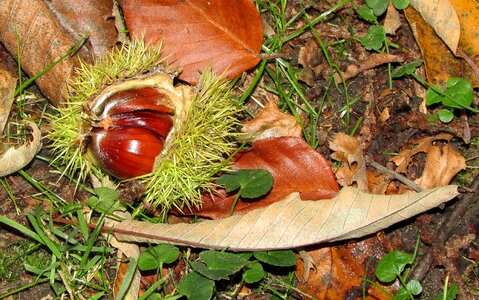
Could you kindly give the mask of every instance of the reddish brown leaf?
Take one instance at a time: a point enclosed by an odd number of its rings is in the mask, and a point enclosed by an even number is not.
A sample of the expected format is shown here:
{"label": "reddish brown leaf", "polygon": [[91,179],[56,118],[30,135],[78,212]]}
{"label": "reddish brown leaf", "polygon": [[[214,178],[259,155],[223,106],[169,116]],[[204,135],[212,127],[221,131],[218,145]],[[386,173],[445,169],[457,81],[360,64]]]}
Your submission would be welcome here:
{"label": "reddish brown leaf", "polygon": [[111,48],[117,42],[117,32],[115,26],[115,21],[112,16],[113,4],[113,0],[84,0],[80,2],[75,0],[51,0],[45,2],[62,27],[65,28],[73,39],[78,40],[86,33],[89,32],[89,44],[95,56],[98,57]]}
{"label": "reddish brown leaf", "polygon": [[[302,291],[318,299],[362,299],[362,290],[363,280],[366,278],[372,281],[377,281],[374,274],[375,267],[380,258],[392,250],[390,243],[384,234],[380,234],[376,236],[368,238],[358,242],[350,242],[341,246],[320,248],[307,252],[318,269],[309,272],[309,278],[307,282],[299,284],[298,288]],[[379,288],[372,285],[367,285],[366,294],[366,299],[391,299],[385,294]],[[296,273],[299,279],[305,277],[302,259],[298,261],[298,265]],[[380,286],[380,283],[375,282],[382,288],[389,292],[395,292],[398,288],[398,283],[387,286]]]}
{"label": "reddish brown leaf", "polygon": [[145,40],[156,43],[162,42],[165,54],[169,63],[181,67],[182,71],[179,78],[193,84],[197,82],[199,75],[199,71],[211,66],[216,73],[221,74],[230,79],[235,77],[258,63],[262,40],[262,23],[253,1],[249,0],[211,0],[207,1],[199,0],[124,0],[122,5],[127,27],[132,37],[139,37],[144,36]]}
{"label": "reddish brown leaf", "polygon": [[[256,208],[263,207],[283,199],[293,192],[300,192],[301,198],[311,200],[329,199],[335,196],[338,191],[338,185],[328,161],[318,152],[313,149],[301,138],[289,137],[263,139],[253,144],[252,149],[239,155],[233,169],[265,169],[271,172],[274,178],[274,184],[270,193],[256,201],[239,201],[235,209],[235,214],[243,214]],[[201,211],[195,214],[212,218],[219,218],[227,216],[235,195],[227,196],[223,193],[212,201],[210,197],[205,197]]]}

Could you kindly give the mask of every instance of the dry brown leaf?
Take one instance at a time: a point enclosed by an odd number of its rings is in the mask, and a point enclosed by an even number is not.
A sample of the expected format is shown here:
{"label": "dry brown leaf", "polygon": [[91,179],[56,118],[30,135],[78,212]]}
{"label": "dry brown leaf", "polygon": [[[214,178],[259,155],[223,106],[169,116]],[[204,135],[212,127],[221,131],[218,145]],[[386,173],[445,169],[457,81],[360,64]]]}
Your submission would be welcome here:
{"label": "dry brown leaf", "polygon": [[410,5],[416,9],[422,16],[427,23],[434,29],[437,34],[446,44],[453,53],[456,53],[461,33],[460,30],[461,25],[458,16],[454,7],[449,0],[431,0],[427,1],[419,0],[411,0]]}
{"label": "dry brown leaf", "polygon": [[368,58],[357,62],[357,63],[347,66],[346,71],[343,72],[341,77],[337,72],[334,76],[336,83],[340,83],[344,80],[347,80],[357,75],[362,72],[376,67],[383,64],[387,63],[396,62],[400,62],[404,61],[403,57],[397,55],[387,54],[383,54],[373,53],[368,56]]}
{"label": "dry brown leaf", "polygon": [[226,78],[231,79],[259,63],[259,54],[262,44],[262,24],[260,16],[253,1],[249,0],[238,0],[234,1],[226,0],[186,0],[182,1],[174,0],[123,0],[122,5],[128,30],[133,37],[144,36],[146,41],[157,43],[161,42],[167,60],[171,65],[181,67],[182,71],[178,78],[193,84],[197,82],[200,74],[205,68],[210,67],[218,74],[223,74]]}
{"label": "dry brown leaf", "polygon": [[[479,81],[471,65],[475,65],[479,64],[479,39],[476,38],[478,33],[477,28],[479,28],[479,9],[475,0],[442,0],[451,6],[459,20],[459,27],[444,27],[444,34],[448,37],[459,38],[457,46],[448,47],[446,44],[436,33],[437,29],[428,25],[418,12],[411,7],[405,10],[407,19],[410,24],[424,59],[428,81],[434,84],[444,85],[447,80],[452,77],[461,77],[471,81],[474,87],[479,86]],[[447,18],[441,12],[432,10],[431,15],[440,23]],[[415,1],[423,5],[434,4],[439,1]]]}
{"label": "dry brown leaf", "polygon": [[[47,66],[67,53],[68,51],[75,43],[63,30],[42,0],[31,0],[27,1],[17,0],[5,0],[0,7],[0,40],[11,53],[17,53],[17,44],[20,50],[22,68],[31,76],[35,75],[46,68]],[[35,81],[45,95],[55,104],[59,104],[61,100],[65,98],[68,93],[67,81],[74,70],[74,68],[78,66],[77,55],[67,58]]]}
{"label": "dry brown leaf", "polygon": [[366,170],[366,164],[359,140],[344,133],[339,133],[334,136],[333,140],[329,142],[329,148],[335,152],[330,156],[334,159],[345,163],[336,174],[340,183],[343,183],[343,186],[349,186],[352,182],[356,182],[360,190],[365,192],[369,191]]}
{"label": "dry brown leaf", "polygon": [[276,137],[288,136],[302,138],[302,131],[301,127],[296,120],[294,116],[281,112],[277,106],[273,101],[268,101],[268,102],[263,109],[254,119],[243,124],[242,131],[247,135],[243,138],[254,142],[263,139]]}
{"label": "dry brown leaf", "polygon": [[401,22],[399,13],[397,9],[394,6],[392,2],[390,2],[388,6],[387,13],[384,22],[384,29],[387,35],[388,34],[394,35],[399,27],[401,26]]}
{"label": "dry brown leaf", "polygon": [[158,224],[129,220],[119,223],[113,230],[115,237],[121,241],[157,243],[167,242],[175,244],[202,248],[221,249],[226,249],[234,251],[249,251],[279,249],[291,249],[321,243],[356,238],[369,235],[403,220],[428,210],[454,198],[458,194],[457,187],[452,185],[412,194],[388,196],[384,195],[374,195],[361,192],[354,188],[343,188],[334,199],[319,201],[302,201],[297,193],[292,194],[283,200],[266,207],[257,209],[244,215],[237,215],[219,220],[210,220],[193,224]]}
{"label": "dry brown leaf", "polygon": [[[383,233],[360,241],[352,241],[342,245],[334,247],[324,247],[306,252],[309,258],[317,267],[315,271],[311,272],[309,280],[301,283],[296,287],[303,292],[318,299],[385,299],[391,299],[380,289],[384,289],[389,292],[394,294],[399,287],[399,283],[383,286],[378,282],[373,272],[379,259],[392,250],[390,243]],[[367,285],[366,297],[362,298],[362,287],[366,278],[377,283],[374,285]],[[303,263],[299,262],[296,270],[296,274],[298,278],[304,277],[303,268]]]}
{"label": "dry brown leaf", "polygon": [[414,181],[423,188],[433,188],[449,184],[454,176],[462,170],[466,169],[466,165],[465,158],[449,144],[442,146],[433,145],[428,149],[425,166],[421,177]]}
{"label": "dry brown leaf", "polygon": [[[243,214],[257,208],[267,206],[284,198],[294,192],[299,192],[302,198],[313,200],[329,199],[335,196],[339,189],[329,162],[317,151],[312,148],[301,138],[289,137],[265,139],[255,142],[250,150],[239,154],[234,158],[235,162],[231,169],[262,169],[267,170],[273,175],[274,183],[271,191],[266,195],[254,201],[246,201],[240,200],[235,207],[234,214]],[[204,197],[201,210],[193,214],[211,218],[222,218],[228,215],[236,195],[227,195],[223,193],[213,197]]]}
{"label": "dry brown leaf", "polygon": [[33,137],[32,141],[28,142],[21,146],[17,148],[13,146],[9,148],[4,152],[0,156],[0,177],[8,175],[17,171],[21,169],[27,165],[35,156],[41,148],[41,133],[37,125],[33,122],[29,121],[25,121],[29,126],[31,128]]}
{"label": "dry brown leaf", "polygon": [[7,71],[3,69],[0,69],[0,135],[1,135],[8,119],[13,102],[14,98],[14,93],[16,85],[16,79]]}
{"label": "dry brown leaf", "polygon": [[95,57],[100,57],[112,47],[116,44],[118,34],[115,25],[115,20],[112,16],[113,6],[113,0],[83,0],[80,2],[76,0],[51,0],[44,1],[47,6],[63,28],[65,28],[74,40],[80,40],[85,33],[89,33],[88,43],[87,47],[91,47]]}
{"label": "dry brown leaf", "polygon": [[461,170],[466,168],[465,158],[459,153],[449,144],[440,146],[435,144],[436,141],[444,141],[448,142],[454,137],[450,134],[440,134],[435,136],[423,138],[412,143],[418,145],[413,149],[406,149],[401,151],[398,155],[389,159],[397,165],[396,171],[400,173],[407,174],[407,168],[412,162],[413,156],[419,153],[426,153],[426,163],[421,177],[415,180],[416,183],[423,188],[432,188],[449,184],[453,177]]}

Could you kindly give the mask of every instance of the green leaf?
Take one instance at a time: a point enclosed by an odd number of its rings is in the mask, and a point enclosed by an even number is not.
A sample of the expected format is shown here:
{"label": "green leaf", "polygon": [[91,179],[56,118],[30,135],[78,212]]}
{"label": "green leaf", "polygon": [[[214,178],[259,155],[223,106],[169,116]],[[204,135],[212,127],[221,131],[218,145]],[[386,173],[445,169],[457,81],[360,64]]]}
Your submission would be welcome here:
{"label": "green leaf", "polygon": [[261,196],[265,194],[271,190],[273,183],[273,176],[269,171],[260,169],[248,170],[250,169],[241,169],[243,170],[238,170],[224,174],[217,179],[217,183],[226,187],[226,192],[231,192],[239,189],[239,196],[246,198],[256,198]]}
{"label": "green leaf", "polygon": [[461,109],[462,108],[469,108],[473,101],[473,89],[471,84],[467,81],[462,78],[452,77],[447,82],[447,87],[444,92],[448,97],[443,98],[443,105],[447,106]]}
{"label": "green leaf", "polygon": [[366,0],[366,5],[372,9],[375,16],[380,16],[385,13],[387,9],[389,4],[389,0]]}
{"label": "green leaf", "polygon": [[419,295],[422,291],[422,287],[420,283],[416,280],[412,280],[407,283],[407,288],[412,295]]}
{"label": "green leaf", "polygon": [[392,2],[395,8],[401,10],[402,10],[408,7],[409,5],[409,0],[392,0]]}
{"label": "green leaf", "polygon": [[413,256],[409,254],[398,250],[394,250],[394,251],[384,255],[382,259],[378,262],[376,269],[376,277],[381,281],[386,283],[391,282],[396,279],[396,277],[402,273],[406,265],[412,264],[413,260]]}
{"label": "green leaf", "polygon": [[467,109],[472,111],[477,112],[477,110],[470,107],[473,101],[473,88],[469,82],[461,78],[453,77],[448,80],[446,84],[446,89],[442,91],[438,88],[429,88],[426,93],[426,105],[430,105],[438,103],[441,103],[445,106],[461,109]]}
{"label": "green leaf", "polygon": [[423,61],[418,60],[401,66],[395,70],[392,74],[393,79],[394,78],[398,78],[403,76],[408,75],[414,74],[417,68],[422,65]]}
{"label": "green leaf", "polygon": [[166,263],[166,264],[171,263],[177,260],[179,256],[179,250],[177,247],[167,244],[160,244],[154,247],[150,247],[145,251],[141,253],[138,259],[138,266],[140,270],[144,271],[149,270],[153,270],[162,267],[162,265]]}
{"label": "green leaf", "polygon": [[179,293],[185,296],[189,299],[200,300],[208,300],[212,297],[215,285],[214,281],[207,278],[193,271],[189,273],[181,279],[178,288]]}
{"label": "green leaf", "polygon": [[117,201],[120,195],[119,191],[104,187],[101,187],[94,190],[96,196],[90,197],[87,202],[87,205],[98,212],[103,213],[110,214],[115,211],[125,211],[126,209],[122,204]]}
{"label": "green leaf", "polygon": [[368,33],[360,39],[360,43],[368,50],[374,50],[379,51],[385,41],[385,32],[383,26],[379,25],[373,25],[368,29]]}
{"label": "green leaf", "polygon": [[243,274],[243,279],[244,279],[246,283],[254,283],[259,281],[263,279],[265,275],[264,269],[260,263],[256,261],[255,261],[250,265],[248,266],[246,270]]}
{"label": "green leaf", "polygon": [[136,270],[137,265],[137,261],[135,258],[131,258],[129,264],[128,263],[128,268],[119,290],[116,299],[121,299],[125,296],[132,281]]}
{"label": "green leaf", "polygon": [[239,271],[245,266],[247,262],[244,258],[237,254],[215,251],[211,250],[207,250],[200,253],[199,257],[202,263],[190,262],[191,266],[193,270],[208,278],[213,280],[228,279],[229,276]]}
{"label": "green leaf", "polygon": [[254,253],[254,256],[259,260],[266,263],[274,266],[285,267],[296,266],[296,257],[295,253],[291,250],[283,250],[281,251],[259,251]]}
{"label": "green leaf", "polygon": [[[458,291],[458,286],[456,285],[451,285],[449,288],[441,294],[435,297],[435,300],[453,300],[456,298]],[[445,294],[443,293],[445,292]]]}
{"label": "green leaf", "polygon": [[365,5],[365,6],[358,8],[356,8],[356,12],[360,18],[361,18],[368,22],[372,23],[377,24],[377,18],[374,14],[372,9]]}
{"label": "green leaf", "polygon": [[439,118],[443,123],[447,123],[451,122],[454,116],[453,112],[448,109],[441,109],[437,114]]}

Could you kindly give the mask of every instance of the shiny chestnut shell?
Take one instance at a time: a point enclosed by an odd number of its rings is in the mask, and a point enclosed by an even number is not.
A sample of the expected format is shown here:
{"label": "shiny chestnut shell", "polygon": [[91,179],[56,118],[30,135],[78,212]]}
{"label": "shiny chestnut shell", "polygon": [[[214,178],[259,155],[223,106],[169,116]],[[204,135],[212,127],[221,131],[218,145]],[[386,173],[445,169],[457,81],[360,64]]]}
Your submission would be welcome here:
{"label": "shiny chestnut shell", "polygon": [[125,179],[140,176],[151,172],[156,158],[162,151],[166,140],[173,126],[173,116],[174,110],[165,104],[166,95],[154,87],[145,87],[120,91],[108,96],[101,104],[96,122],[92,126],[87,139],[89,156],[93,156],[95,163],[103,170],[120,179]]}

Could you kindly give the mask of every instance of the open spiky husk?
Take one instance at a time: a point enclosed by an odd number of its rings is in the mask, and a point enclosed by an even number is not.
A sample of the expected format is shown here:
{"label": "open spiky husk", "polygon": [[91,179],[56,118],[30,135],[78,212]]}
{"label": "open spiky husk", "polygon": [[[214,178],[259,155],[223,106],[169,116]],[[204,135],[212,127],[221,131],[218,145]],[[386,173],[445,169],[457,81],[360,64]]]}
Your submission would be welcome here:
{"label": "open spiky husk", "polygon": [[52,128],[47,134],[54,159],[52,163],[66,166],[63,174],[79,177],[79,181],[83,181],[89,172],[102,173],[99,169],[85,159],[83,155],[84,150],[82,145],[87,131],[85,124],[88,117],[83,111],[83,106],[106,87],[152,70],[161,71],[166,69],[161,58],[161,47],[152,47],[139,40],[135,40],[115,49],[92,65],[82,62],[73,79],[70,83],[70,90],[69,97],[60,107],[56,108],[57,112],[48,116]]}
{"label": "open spiky husk", "polygon": [[218,171],[226,170],[228,166],[224,164],[227,155],[231,154],[237,147],[236,139],[239,134],[237,130],[239,124],[237,117],[241,109],[235,102],[235,97],[230,83],[222,80],[210,71],[206,71],[202,76],[199,85],[193,93],[192,101],[185,118],[178,130],[175,130],[169,138],[163,154],[158,157],[153,172],[142,177],[141,180],[147,187],[144,200],[155,207],[160,207],[165,214],[172,206],[180,210],[201,205],[201,194],[209,191],[213,186],[211,180]]}
{"label": "open spiky husk", "polygon": [[[218,171],[226,169],[225,160],[237,147],[236,139],[239,122],[236,118],[241,109],[235,102],[230,83],[223,81],[210,71],[205,71],[199,84],[195,89],[185,86],[174,87],[173,91],[177,91],[180,98],[184,98],[185,103],[177,104],[173,129],[165,142],[165,147],[157,158],[152,173],[137,178],[146,186],[144,200],[151,205],[160,208],[164,214],[172,207],[181,209],[201,205],[201,193],[206,192],[213,187],[212,178]],[[97,96],[110,87],[127,81],[162,73],[168,73],[173,87],[173,75],[163,63],[160,57],[161,52],[159,48],[152,48],[139,41],[134,41],[113,51],[94,65],[82,64],[71,86],[71,92],[68,101],[58,108],[58,113],[50,116],[51,129],[47,136],[50,141],[54,157],[54,162],[66,166],[65,174],[78,176],[81,181],[92,171],[97,176],[104,174],[91,160],[85,160],[84,140],[88,130],[91,116],[84,112],[84,108],[89,106]],[[137,209],[137,214],[142,209]]]}

